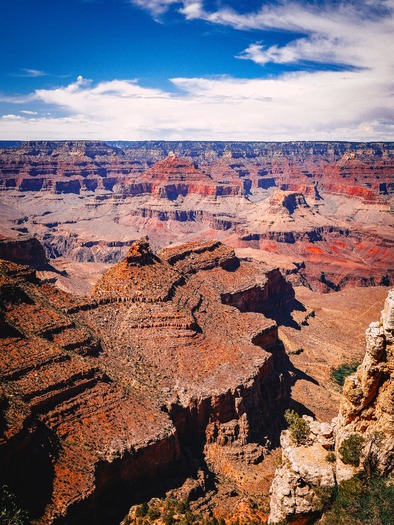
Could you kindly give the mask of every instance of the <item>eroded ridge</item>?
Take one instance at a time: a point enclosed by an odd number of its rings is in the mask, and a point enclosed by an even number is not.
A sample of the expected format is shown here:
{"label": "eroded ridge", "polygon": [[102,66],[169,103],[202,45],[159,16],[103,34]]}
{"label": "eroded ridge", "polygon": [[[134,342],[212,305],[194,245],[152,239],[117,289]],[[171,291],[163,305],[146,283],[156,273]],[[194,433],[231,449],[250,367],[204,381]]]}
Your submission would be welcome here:
{"label": "eroded ridge", "polygon": [[77,299],[38,280],[32,270],[11,263],[1,262],[1,324],[0,355],[2,386],[0,408],[0,477],[17,493],[37,524],[66,523],[114,523],[144,494],[152,494],[166,484],[174,484],[192,472],[197,458],[205,458],[211,470],[220,469],[213,460],[215,447],[220,447],[225,457],[239,456],[237,449],[255,443],[254,455],[262,460],[264,452],[277,437],[281,408],[289,393],[289,381],[275,322],[258,312],[249,298],[243,311],[222,302],[223,293],[241,294],[258,287],[265,302],[289,301],[295,294],[286,281],[260,264],[238,260],[231,249],[217,242],[179,246],[154,255],[145,238],[132,245],[127,258],[105,274],[90,298]]}

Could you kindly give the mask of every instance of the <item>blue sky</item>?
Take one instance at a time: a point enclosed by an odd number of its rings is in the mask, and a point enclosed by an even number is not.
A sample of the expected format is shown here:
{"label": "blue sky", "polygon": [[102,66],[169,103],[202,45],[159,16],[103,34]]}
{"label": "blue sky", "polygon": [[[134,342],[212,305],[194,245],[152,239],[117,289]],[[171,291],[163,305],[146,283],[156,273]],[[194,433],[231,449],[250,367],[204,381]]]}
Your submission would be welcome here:
{"label": "blue sky", "polygon": [[194,0],[1,0],[0,5],[0,65],[0,139],[72,139],[143,140],[148,139],[195,140],[393,140],[394,0],[325,1]]}

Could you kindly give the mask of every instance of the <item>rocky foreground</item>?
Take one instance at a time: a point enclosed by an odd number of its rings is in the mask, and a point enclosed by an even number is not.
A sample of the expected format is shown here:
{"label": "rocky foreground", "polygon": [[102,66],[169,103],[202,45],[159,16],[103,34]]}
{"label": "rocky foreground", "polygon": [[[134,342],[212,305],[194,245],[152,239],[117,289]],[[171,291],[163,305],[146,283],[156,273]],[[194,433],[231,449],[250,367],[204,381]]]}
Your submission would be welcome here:
{"label": "rocky foreground", "polygon": [[[325,509],[322,495],[327,494],[343,481],[354,479],[360,472],[365,476],[390,476],[394,469],[394,288],[388,294],[380,321],[371,323],[366,332],[366,352],[362,363],[355,374],[346,378],[338,417],[329,422],[320,423],[305,415],[306,431],[301,437],[289,430],[281,434],[282,464],[277,470],[271,489],[271,512],[269,518],[269,523],[287,522],[299,524],[315,523]],[[392,523],[392,515],[384,519],[381,510],[375,510],[374,520],[371,515],[369,523]],[[357,506],[353,506],[353,522],[358,524]],[[392,500],[382,502],[392,508],[394,504]],[[369,504],[366,498],[365,505]]]}
{"label": "rocky foreground", "polygon": [[[292,287],[279,272],[260,263],[239,260],[232,250],[219,242],[191,243],[153,253],[145,238],[132,244],[126,258],[106,272],[96,284],[92,296],[80,297],[67,294],[40,280],[31,268],[4,261],[0,263],[0,379],[0,481],[17,494],[24,508],[29,510],[31,522],[38,525],[61,524],[116,524],[123,518],[130,506],[166,493],[176,498],[194,500],[193,509],[201,515],[246,520],[268,518],[267,494],[286,407],[292,406],[305,413],[309,408],[289,399],[295,381],[318,383],[293,365],[279,337],[278,324],[293,325],[302,306],[297,301]],[[285,519],[301,524],[318,518],[322,506],[315,488],[329,488],[359,471],[342,460],[341,444],[354,434],[363,436],[364,449],[375,452],[380,470],[386,475],[393,470],[393,448],[392,359],[394,296],[390,291],[381,322],[372,324],[367,333],[367,353],[356,375],[347,379],[339,416],[332,425],[306,417],[310,430],[303,443],[295,443],[288,431],[282,434],[283,464],[277,471],[271,491],[271,523]],[[139,506],[125,519],[132,523]],[[304,312],[304,322],[311,314]]]}
{"label": "rocky foreground", "polygon": [[314,290],[326,292],[355,286],[388,285],[393,282],[394,221],[393,216],[394,181],[393,143],[336,143],[330,142],[256,143],[146,142],[107,144],[98,142],[71,141],[67,142],[28,142],[12,148],[0,149],[0,233],[5,241],[34,236],[41,241],[51,259],[77,262],[114,263],[126,255],[132,241],[148,234],[155,251],[172,243],[220,239],[232,246],[243,257],[256,256],[256,252],[268,263],[281,268],[295,284],[302,284]]}
{"label": "rocky foreground", "polygon": [[199,471],[204,483],[242,464],[252,472],[255,492],[264,473],[259,467],[279,435],[284,407],[288,401],[291,381],[290,364],[278,337],[277,324],[271,319],[292,309],[294,291],[277,270],[266,268],[260,263],[240,261],[231,249],[218,242],[194,243],[153,254],[145,239],[131,245],[127,258],[107,272],[96,285],[92,296],[79,298],[67,294],[39,280],[31,268],[1,261],[1,305],[0,372],[2,380],[0,408],[0,480],[17,493],[35,524],[107,524],[119,522],[132,503],[176,486]]}

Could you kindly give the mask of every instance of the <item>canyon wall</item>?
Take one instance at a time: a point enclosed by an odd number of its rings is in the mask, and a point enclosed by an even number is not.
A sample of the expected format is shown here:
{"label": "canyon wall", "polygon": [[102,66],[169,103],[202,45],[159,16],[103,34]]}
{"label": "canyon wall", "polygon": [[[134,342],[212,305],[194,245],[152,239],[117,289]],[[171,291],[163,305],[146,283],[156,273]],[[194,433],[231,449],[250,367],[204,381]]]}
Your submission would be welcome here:
{"label": "canyon wall", "polygon": [[[264,302],[266,311],[282,297],[284,304],[290,304],[295,292],[282,277],[259,263],[240,261],[231,249],[218,242],[196,243],[167,249],[155,256],[145,238],[130,246],[128,257],[107,272],[97,284],[91,296],[79,298],[65,293],[38,279],[34,271],[27,267],[4,261],[0,263],[1,329],[0,346],[2,386],[0,408],[0,479],[16,493],[35,524],[112,524],[119,522],[131,505],[165,489],[178,486],[199,467],[219,475],[222,467],[212,459],[212,447],[219,447],[229,459],[242,450],[246,459],[261,463],[279,434],[282,413],[289,396],[290,379],[288,359],[278,338],[276,323],[258,312]],[[249,295],[243,311],[223,303],[222,298],[228,293]],[[254,305],[249,293],[251,289],[260,291]]]}
{"label": "canyon wall", "polygon": [[65,142],[28,142],[12,148],[0,148],[0,168],[1,234],[8,239],[35,237],[44,245],[48,258],[80,262],[114,263],[126,256],[128,247],[136,239],[147,234],[155,250],[177,243],[206,240],[221,240],[234,247],[241,256],[256,249],[269,264],[280,267],[294,284],[325,292],[356,286],[389,285],[393,282],[394,211],[393,143],[300,142],[278,143],[154,142],[114,143],[69,141]]}
{"label": "canyon wall", "polygon": [[[365,201],[378,203],[394,192],[394,184],[392,179],[393,143],[299,142],[280,143],[194,142],[154,142],[110,143],[82,141],[54,142],[35,142],[24,143],[16,147],[0,149],[0,184],[5,188],[15,188],[21,191],[52,191],[56,193],[77,193],[102,189],[114,189],[122,194],[156,193],[163,198],[172,198],[176,195],[191,192],[222,195],[236,194],[242,189],[247,192],[254,188],[275,186],[281,189],[318,195],[320,191],[360,198]],[[162,162],[168,157],[182,169],[186,178],[172,177],[167,162]],[[181,163],[175,157],[185,158]],[[167,183],[167,187],[161,188],[163,182]]]}

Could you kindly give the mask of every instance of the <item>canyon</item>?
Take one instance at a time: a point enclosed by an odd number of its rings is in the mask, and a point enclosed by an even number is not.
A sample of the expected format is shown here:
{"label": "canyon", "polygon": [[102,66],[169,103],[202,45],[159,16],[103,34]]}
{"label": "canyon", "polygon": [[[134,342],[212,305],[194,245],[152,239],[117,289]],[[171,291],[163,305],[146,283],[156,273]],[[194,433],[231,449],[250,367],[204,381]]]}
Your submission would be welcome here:
{"label": "canyon", "polygon": [[[267,521],[269,512],[268,492],[283,444],[283,461],[297,463],[297,449],[281,431],[285,427],[284,412],[288,407],[310,418],[318,443],[342,435],[324,425],[341,410],[339,424],[357,433],[364,424],[353,405],[358,394],[367,409],[391,365],[371,364],[373,372],[382,369],[378,385],[372,386],[374,374],[358,372],[356,394],[346,382],[345,402],[331,379],[331,370],[343,363],[363,360],[363,331],[378,316],[389,287],[394,284],[393,143],[298,142],[288,143],[134,142],[50,141],[0,144],[0,482],[15,492],[35,525],[115,524],[153,496],[190,500],[192,510],[206,517],[224,518],[228,522]],[[301,524],[306,516],[285,500],[271,502],[271,520],[292,516]],[[295,494],[282,482],[290,474],[284,469],[277,474],[278,495]]]}
{"label": "canyon", "polygon": [[239,458],[254,471],[256,487],[261,464],[278,437],[284,405],[288,402],[292,379],[289,360],[279,339],[276,322],[263,314],[274,316],[276,312],[290,311],[295,300],[293,288],[278,271],[264,268],[261,263],[240,261],[231,249],[218,242],[194,243],[153,253],[144,238],[131,245],[127,257],[104,274],[97,283],[91,296],[78,298],[39,280],[33,269],[5,261],[1,262],[1,425],[0,448],[1,480],[15,491],[29,510],[33,523],[114,523],[122,518],[129,506],[154,491],[175,486],[200,470],[207,479],[214,474],[214,467],[208,468],[204,460],[218,446],[228,467],[239,463]]}
{"label": "canyon", "polygon": [[[51,262],[62,266],[71,261],[79,263],[113,264],[125,256],[132,241],[147,234],[154,251],[177,242],[220,240],[233,247],[241,257],[259,257],[269,264],[279,267],[294,284],[303,284],[311,289],[325,292],[354,286],[387,285],[393,282],[393,202],[394,188],[393,161],[394,147],[392,143],[339,143],[327,142],[259,143],[167,142],[104,143],[83,141],[62,142],[29,142],[0,149],[0,191],[1,235],[6,239],[35,237],[42,243]],[[72,291],[80,289],[79,282]]]}

